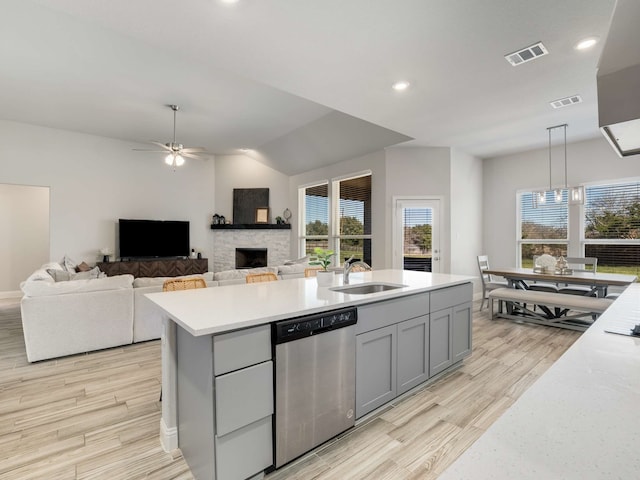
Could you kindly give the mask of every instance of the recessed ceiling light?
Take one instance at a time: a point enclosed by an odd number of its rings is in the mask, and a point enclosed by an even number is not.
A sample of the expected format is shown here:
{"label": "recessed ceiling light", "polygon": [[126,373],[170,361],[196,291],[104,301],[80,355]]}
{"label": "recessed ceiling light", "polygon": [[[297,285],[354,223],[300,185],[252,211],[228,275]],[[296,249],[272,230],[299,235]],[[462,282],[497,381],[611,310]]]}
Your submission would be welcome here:
{"label": "recessed ceiling light", "polygon": [[410,84],[408,81],[397,81],[399,82],[395,82],[392,86],[393,89],[397,91],[403,91],[409,88]]}
{"label": "recessed ceiling light", "polygon": [[579,50],[583,50],[588,49],[592,47],[598,42],[598,38],[596,37],[590,37],[583,39],[579,42],[576,44],[575,49]]}
{"label": "recessed ceiling light", "polygon": [[232,4],[236,3],[240,0],[219,0],[223,3],[230,4]]}

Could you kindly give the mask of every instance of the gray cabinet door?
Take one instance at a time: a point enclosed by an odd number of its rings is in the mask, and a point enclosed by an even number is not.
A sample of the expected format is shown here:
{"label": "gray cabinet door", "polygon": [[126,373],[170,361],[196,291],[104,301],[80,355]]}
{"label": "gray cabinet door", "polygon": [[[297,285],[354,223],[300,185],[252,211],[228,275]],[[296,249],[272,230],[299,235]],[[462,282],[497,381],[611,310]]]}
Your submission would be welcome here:
{"label": "gray cabinet door", "polygon": [[356,419],[395,398],[396,394],[396,382],[397,362],[396,351],[397,345],[396,341],[397,331],[396,324],[387,327],[372,331],[356,336]]}
{"label": "gray cabinet door", "polygon": [[471,301],[463,304],[453,307],[453,323],[452,330],[453,340],[452,344],[453,354],[453,363],[460,361],[465,357],[471,354],[472,346],[472,306]]}
{"label": "gray cabinet door", "polygon": [[429,378],[429,315],[424,315],[419,317],[402,322],[397,325],[397,392],[398,396],[425,381]]}
{"label": "gray cabinet door", "polygon": [[430,377],[439,373],[452,365],[453,361],[452,350],[452,324],[453,308],[448,308],[430,314],[429,362],[430,368],[429,367]]}

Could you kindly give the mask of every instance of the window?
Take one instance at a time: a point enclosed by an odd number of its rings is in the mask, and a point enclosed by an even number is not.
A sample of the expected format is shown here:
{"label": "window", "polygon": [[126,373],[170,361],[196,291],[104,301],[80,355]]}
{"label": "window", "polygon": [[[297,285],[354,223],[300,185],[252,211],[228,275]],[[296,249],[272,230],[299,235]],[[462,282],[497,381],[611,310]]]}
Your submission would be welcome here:
{"label": "window", "polygon": [[334,204],[338,209],[335,216],[337,229],[335,233],[336,247],[340,264],[352,256],[371,265],[371,174],[333,182],[334,198]]}
{"label": "window", "polygon": [[520,194],[519,217],[519,234],[518,243],[519,249],[520,267],[533,267],[533,257],[544,254],[548,254],[555,257],[567,255],[568,233],[568,196],[567,191],[563,189],[562,202],[555,203],[554,192],[550,191],[546,192],[545,203],[534,208],[533,196],[537,193],[528,192]]}
{"label": "window", "polygon": [[299,189],[299,211],[301,212],[300,251],[310,255],[315,247],[332,249],[336,251],[336,263],[341,264],[350,257],[362,260],[371,265],[371,173],[332,181],[330,191],[328,182]]}
{"label": "window", "polygon": [[304,255],[313,253],[313,249],[317,247],[327,249],[329,242],[329,207],[328,184],[325,183],[301,189],[300,210],[303,216],[301,223],[303,227],[303,232],[300,238],[301,242],[301,246],[300,250]]}
{"label": "window", "polygon": [[585,197],[584,224],[585,256],[598,257],[598,271],[616,273],[640,275],[640,181],[633,182],[587,186]]}

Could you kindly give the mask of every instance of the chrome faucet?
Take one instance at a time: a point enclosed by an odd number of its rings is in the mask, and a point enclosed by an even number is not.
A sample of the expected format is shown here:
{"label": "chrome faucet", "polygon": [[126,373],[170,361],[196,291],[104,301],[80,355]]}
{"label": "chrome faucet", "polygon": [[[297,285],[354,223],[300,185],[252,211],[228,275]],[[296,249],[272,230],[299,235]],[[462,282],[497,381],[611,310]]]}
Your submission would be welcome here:
{"label": "chrome faucet", "polygon": [[370,271],[371,267],[366,263],[362,261],[358,261],[352,262],[353,258],[353,254],[349,259],[344,262],[343,279],[343,284],[345,285],[349,284],[349,275],[351,270],[354,266],[359,265],[363,266],[366,270]]}

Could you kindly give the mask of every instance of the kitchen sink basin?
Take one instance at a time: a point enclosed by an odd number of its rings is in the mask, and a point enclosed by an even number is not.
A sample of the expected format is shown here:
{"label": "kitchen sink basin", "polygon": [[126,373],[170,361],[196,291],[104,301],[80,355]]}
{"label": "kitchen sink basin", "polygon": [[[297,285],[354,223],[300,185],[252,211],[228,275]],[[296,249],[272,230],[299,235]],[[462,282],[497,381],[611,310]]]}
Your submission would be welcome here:
{"label": "kitchen sink basin", "polygon": [[376,293],[406,287],[406,285],[399,284],[379,283],[363,283],[365,284],[349,285],[343,286],[330,288],[330,290],[346,294],[351,294],[362,295]]}

